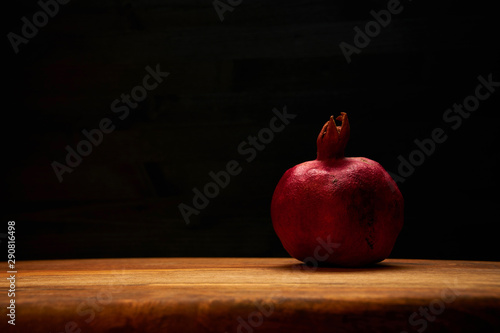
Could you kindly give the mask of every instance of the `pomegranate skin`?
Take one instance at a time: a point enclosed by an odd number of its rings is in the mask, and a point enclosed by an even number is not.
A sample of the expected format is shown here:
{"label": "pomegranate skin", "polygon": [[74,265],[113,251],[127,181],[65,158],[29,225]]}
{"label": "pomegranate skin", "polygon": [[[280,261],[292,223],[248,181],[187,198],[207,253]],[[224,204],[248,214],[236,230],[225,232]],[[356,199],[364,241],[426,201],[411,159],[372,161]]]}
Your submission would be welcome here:
{"label": "pomegranate skin", "polygon": [[[404,219],[404,203],[403,198],[395,182],[379,163],[363,157],[346,158],[338,151],[328,157],[302,163],[286,171],[279,182],[273,195],[271,206],[271,215],[274,229],[286,250],[292,257],[305,262],[309,260],[319,263],[348,267],[356,267],[370,265],[381,261],[388,257],[402,228]],[[334,123],[332,118],[329,126],[335,128]],[[320,136],[326,134],[324,127]],[[318,137],[318,159],[320,150]],[[342,128],[336,128],[339,135]],[[342,151],[346,142],[341,145]]]}

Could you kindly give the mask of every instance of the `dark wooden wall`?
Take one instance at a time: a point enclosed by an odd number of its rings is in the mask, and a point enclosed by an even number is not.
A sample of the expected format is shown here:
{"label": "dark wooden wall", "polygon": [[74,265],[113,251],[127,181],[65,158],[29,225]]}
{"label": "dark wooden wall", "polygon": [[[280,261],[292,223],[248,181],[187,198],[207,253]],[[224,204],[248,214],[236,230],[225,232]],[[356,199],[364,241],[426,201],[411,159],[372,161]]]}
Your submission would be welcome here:
{"label": "dark wooden wall", "polygon": [[[5,37],[3,125],[2,221],[14,219],[18,222],[18,250],[24,259],[143,256],[287,256],[273,230],[268,209],[274,188],[286,168],[315,157],[315,141],[318,131],[330,115],[348,111],[353,131],[346,155],[363,156],[379,161],[388,171],[397,172],[399,155],[406,157],[415,149],[414,140],[427,138],[435,127],[447,128],[448,140],[439,147],[400,187],[406,202],[406,223],[392,257],[468,259],[500,259],[494,230],[498,201],[498,93],[481,104],[479,109],[454,132],[441,119],[445,110],[474,92],[478,76],[491,74],[500,82],[499,62],[498,17],[493,9],[479,3],[401,1],[405,9],[348,64],[339,47],[341,41],[353,43],[355,25],[363,28],[373,10],[385,9],[387,1],[365,1],[245,0],[220,22],[211,0],[85,1],[74,0],[60,7],[58,13],[16,55]],[[233,159],[241,162],[242,172],[187,226],[177,208],[180,202],[191,203],[194,187],[202,188],[210,179],[207,173],[220,171]],[[117,127],[60,183],[51,168],[52,161],[64,162],[66,144],[74,147],[82,138],[81,130],[96,128],[103,117],[110,117]],[[146,66],[156,67],[171,74],[122,122],[110,109],[111,102],[142,82]],[[269,124],[273,108],[284,109],[298,116],[249,164],[237,150],[238,144]],[[21,30],[23,16],[30,17],[40,9],[34,0],[6,4],[4,35]]]}

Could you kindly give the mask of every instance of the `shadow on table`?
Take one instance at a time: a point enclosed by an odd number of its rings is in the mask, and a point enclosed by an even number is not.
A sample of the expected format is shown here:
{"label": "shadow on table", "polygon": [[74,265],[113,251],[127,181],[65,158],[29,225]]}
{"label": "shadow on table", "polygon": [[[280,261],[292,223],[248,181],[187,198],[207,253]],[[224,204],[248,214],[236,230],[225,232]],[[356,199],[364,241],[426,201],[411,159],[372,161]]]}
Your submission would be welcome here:
{"label": "shadow on table", "polygon": [[322,264],[321,266],[314,266],[301,263],[296,264],[291,264],[285,265],[275,266],[276,269],[294,271],[298,271],[308,273],[341,273],[350,272],[348,273],[356,272],[379,271],[386,271],[407,269],[411,267],[406,266],[390,264],[386,263],[379,263],[361,267],[346,267]]}

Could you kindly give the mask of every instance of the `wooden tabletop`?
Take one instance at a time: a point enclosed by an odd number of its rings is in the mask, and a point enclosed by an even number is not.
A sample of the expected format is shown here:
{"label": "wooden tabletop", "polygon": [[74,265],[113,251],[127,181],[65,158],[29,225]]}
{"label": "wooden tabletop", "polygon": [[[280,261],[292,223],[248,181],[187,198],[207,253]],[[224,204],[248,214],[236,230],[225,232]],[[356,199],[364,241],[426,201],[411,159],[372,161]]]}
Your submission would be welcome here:
{"label": "wooden tabletop", "polygon": [[[500,332],[500,262],[445,261],[389,259],[371,268],[354,269],[306,267],[294,259],[283,258],[150,258],[146,259],[109,259],[18,262],[15,286],[15,327],[7,323],[8,285],[1,283],[1,314],[0,331],[60,333],[97,332],[360,332]],[[2,275],[3,282],[8,274],[4,271]]]}

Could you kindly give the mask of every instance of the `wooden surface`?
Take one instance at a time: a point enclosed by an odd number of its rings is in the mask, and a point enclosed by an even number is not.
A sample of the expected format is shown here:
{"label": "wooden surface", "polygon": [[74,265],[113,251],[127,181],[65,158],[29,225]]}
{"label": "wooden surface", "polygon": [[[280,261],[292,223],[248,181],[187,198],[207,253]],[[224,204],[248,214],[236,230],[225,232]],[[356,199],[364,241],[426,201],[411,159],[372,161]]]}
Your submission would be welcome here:
{"label": "wooden surface", "polygon": [[370,268],[356,269],[308,267],[291,258],[152,258],[148,259],[111,259],[89,260],[33,261],[17,262],[16,301],[16,326],[6,325],[6,283],[1,284],[2,304],[0,330],[22,332],[280,332],[356,332],[360,331],[381,332],[487,332],[500,331],[500,262],[410,260],[390,259]]}

